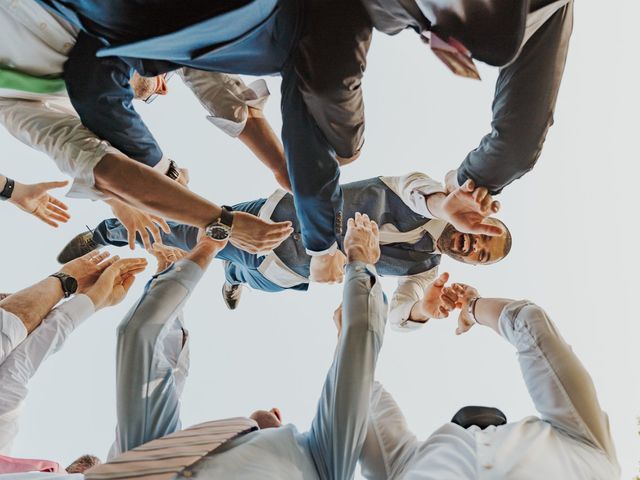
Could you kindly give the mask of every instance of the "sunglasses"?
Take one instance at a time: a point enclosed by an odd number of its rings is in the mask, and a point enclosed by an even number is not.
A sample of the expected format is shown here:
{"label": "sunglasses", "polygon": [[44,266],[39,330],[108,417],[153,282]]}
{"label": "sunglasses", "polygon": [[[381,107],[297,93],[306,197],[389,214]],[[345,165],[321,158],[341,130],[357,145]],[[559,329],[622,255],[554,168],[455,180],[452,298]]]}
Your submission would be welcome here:
{"label": "sunglasses", "polygon": [[[151,104],[159,95],[158,93],[152,93],[152,94],[142,100],[147,104]],[[172,71],[161,75],[165,82],[167,82],[174,76],[175,72],[176,71]]]}

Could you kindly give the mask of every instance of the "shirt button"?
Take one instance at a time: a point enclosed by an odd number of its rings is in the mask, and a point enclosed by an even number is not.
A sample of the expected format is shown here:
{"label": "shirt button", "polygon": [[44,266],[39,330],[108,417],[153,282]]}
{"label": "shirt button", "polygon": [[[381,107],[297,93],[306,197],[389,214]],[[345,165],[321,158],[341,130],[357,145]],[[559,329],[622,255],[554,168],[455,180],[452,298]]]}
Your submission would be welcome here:
{"label": "shirt button", "polygon": [[46,23],[43,22],[39,24],[39,26],[40,30],[44,31],[48,28],[47,27]]}
{"label": "shirt button", "polygon": [[72,46],[72,44],[68,42],[65,42],[63,45],[63,50],[66,51],[70,50]]}
{"label": "shirt button", "polygon": [[295,241],[299,241],[301,237],[300,234],[296,233],[294,233],[293,238]]}
{"label": "shirt button", "polygon": [[178,272],[182,271],[182,267],[178,266],[177,268],[176,266],[176,271]]}
{"label": "shirt button", "polygon": [[488,463],[483,465],[483,468],[488,470],[492,468],[493,466],[492,464]]}

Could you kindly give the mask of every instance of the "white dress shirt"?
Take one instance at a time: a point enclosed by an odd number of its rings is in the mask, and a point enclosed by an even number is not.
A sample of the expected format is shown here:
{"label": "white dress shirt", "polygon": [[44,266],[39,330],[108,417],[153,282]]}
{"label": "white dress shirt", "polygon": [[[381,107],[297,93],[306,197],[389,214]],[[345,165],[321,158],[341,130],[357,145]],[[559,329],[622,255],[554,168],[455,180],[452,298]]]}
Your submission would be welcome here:
{"label": "white dress shirt", "polygon": [[86,295],[77,295],[51,311],[39,326],[10,352],[0,366],[0,455],[10,455],[13,442],[18,430],[18,419],[28,392],[27,384],[44,360],[50,355],[58,351],[74,329],[95,312],[94,305]]}
{"label": "white dress shirt", "polygon": [[620,474],[607,417],[600,407],[591,378],[568,344],[564,341],[543,309],[527,301],[517,301],[505,306],[499,321],[500,334],[516,348],[523,378],[540,417],[529,416],[520,421],[482,430],[476,426],[465,429],[453,423],[445,424],[424,441],[418,441],[409,429],[400,408],[379,383],[374,386],[371,402],[370,423],[361,458],[363,475],[370,480],[402,479],[421,480],[611,480],[619,478]]}
{"label": "white dress shirt", "polygon": [[[67,196],[80,198],[101,199],[106,197],[94,187],[93,169],[107,153],[120,153],[108,143],[83,126],[68,97],[66,90],[53,93],[41,93],[4,88],[0,84],[0,121],[10,133],[20,141],[52,158],[61,171],[74,179]],[[12,40],[0,42],[0,68],[6,68],[37,77],[60,78],[70,50],[75,43],[78,31],[62,18],[51,13],[34,0],[0,0],[0,31],[4,37]],[[231,136],[238,136],[244,128],[248,114],[248,107],[261,108],[270,94],[263,80],[259,80],[247,87],[238,76],[215,73],[187,70],[182,77],[208,111],[210,121]],[[154,168],[166,173],[169,166],[169,157],[164,157]]]}
{"label": "white dress shirt", "polygon": [[0,366],[6,358],[27,336],[27,330],[21,319],[12,313],[0,308]]}

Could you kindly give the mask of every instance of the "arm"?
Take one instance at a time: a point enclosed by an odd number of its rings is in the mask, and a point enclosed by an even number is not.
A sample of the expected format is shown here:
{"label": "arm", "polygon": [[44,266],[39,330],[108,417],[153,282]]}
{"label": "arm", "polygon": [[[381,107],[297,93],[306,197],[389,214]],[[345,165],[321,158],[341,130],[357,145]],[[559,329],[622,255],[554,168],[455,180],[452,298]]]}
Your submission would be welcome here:
{"label": "arm", "polygon": [[477,323],[488,326],[499,333],[516,348],[522,374],[532,399],[543,420],[547,421],[556,428],[573,437],[603,451],[612,462],[616,462],[615,453],[607,416],[600,407],[593,382],[589,374],[571,348],[563,339],[554,324],[543,309],[528,301],[514,301],[506,299],[478,298],[475,307],[475,315]]}
{"label": "arm", "polygon": [[[457,178],[457,185],[461,185],[470,178],[478,185],[485,187],[493,194],[497,194],[506,186],[532,169],[540,154],[547,131],[553,121],[553,113],[564,69],[573,22],[573,1],[556,12],[527,42],[514,62],[501,69],[497,82],[493,106],[493,118],[490,133],[483,138],[479,146],[468,155],[451,178]],[[448,187],[456,186],[448,181]]]}
{"label": "arm", "polygon": [[420,274],[402,277],[398,281],[398,285],[394,293],[390,303],[389,318],[389,322],[392,328],[397,331],[406,332],[419,329],[426,322],[427,317],[418,314],[414,310],[421,302],[424,297],[424,292],[435,279],[437,274],[437,267]]}
{"label": "arm", "polygon": [[104,46],[95,38],[80,31],[75,45],[69,54],[69,58],[65,65],[64,75],[70,99],[83,124],[100,138],[104,139],[130,158],[152,167],[162,160],[163,154],[155,139],[133,107],[133,91],[129,83],[133,68],[122,59],[116,56],[100,58],[96,57],[97,51]]}
{"label": "arm", "polygon": [[94,307],[90,299],[85,295],[78,295],[50,312],[39,327],[20,344],[15,349],[0,366],[0,383],[2,387],[2,393],[0,397],[0,454],[9,453],[17,431],[18,415],[21,406],[28,393],[27,384],[46,358],[60,349],[72,331],[94,312]]}
{"label": "arm", "polygon": [[266,166],[273,172],[279,184],[290,191],[290,187],[284,154],[284,147],[264,116],[262,109],[270,93],[264,80],[260,79],[247,86],[239,76],[199,70],[188,68],[184,68],[179,71],[183,81],[192,91],[210,115],[208,119],[215,125],[233,137],[238,137],[254,154]]}

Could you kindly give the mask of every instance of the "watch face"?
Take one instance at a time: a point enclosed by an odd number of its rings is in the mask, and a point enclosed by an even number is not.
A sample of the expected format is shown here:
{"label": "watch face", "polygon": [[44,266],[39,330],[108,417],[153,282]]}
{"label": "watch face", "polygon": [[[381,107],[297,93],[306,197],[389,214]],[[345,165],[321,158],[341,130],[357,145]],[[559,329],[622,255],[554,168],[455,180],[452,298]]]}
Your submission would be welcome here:
{"label": "watch face", "polygon": [[67,277],[65,280],[65,290],[70,294],[74,294],[77,290],[78,285],[76,279],[72,277]]}
{"label": "watch face", "polygon": [[216,225],[207,227],[206,235],[215,240],[223,240],[229,238],[229,231],[228,227]]}

